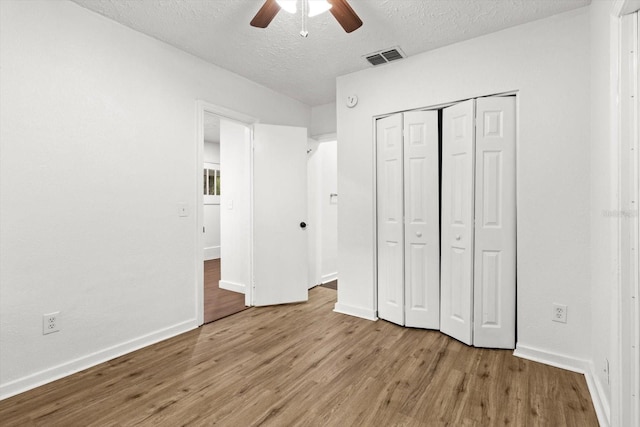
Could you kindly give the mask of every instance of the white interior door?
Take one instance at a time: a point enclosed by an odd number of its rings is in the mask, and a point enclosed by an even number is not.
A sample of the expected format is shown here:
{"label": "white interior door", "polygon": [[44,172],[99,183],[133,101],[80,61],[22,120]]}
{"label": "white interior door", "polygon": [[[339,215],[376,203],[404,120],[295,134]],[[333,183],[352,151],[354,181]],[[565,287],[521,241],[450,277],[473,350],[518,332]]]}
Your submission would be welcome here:
{"label": "white interior door", "polygon": [[474,331],[473,344],[477,347],[506,348],[515,349],[516,247],[515,164],[516,155],[515,97],[490,97],[476,99],[476,157],[474,283]]}
{"label": "white interior door", "polygon": [[404,248],[403,211],[403,123],[402,114],[396,114],[376,121],[377,146],[377,239],[378,261],[377,283],[378,317],[404,326],[404,259],[403,252]]}
{"label": "white interior door", "polygon": [[308,297],[308,270],[306,217],[307,213],[307,130],[303,128],[257,124],[254,127],[253,179],[254,199],[253,221],[254,233],[254,282],[253,303],[257,306],[307,301]]}
{"label": "white interior door", "polygon": [[404,242],[405,250],[405,326],[435,329],[439,329],[440,321],[440,273],[439,186],[438,111],[414,111],[404,113],[404,200],[405,234]]}
{"label": "white interior door", "polygon": [[473,275],[474,235],[473,231],[474,211],[474,140],[475,100],[468,100],[443,110],[442,201],[441,212],[442,216],[441,231],[441,331],[469,345],[472,345],[473,307]]}

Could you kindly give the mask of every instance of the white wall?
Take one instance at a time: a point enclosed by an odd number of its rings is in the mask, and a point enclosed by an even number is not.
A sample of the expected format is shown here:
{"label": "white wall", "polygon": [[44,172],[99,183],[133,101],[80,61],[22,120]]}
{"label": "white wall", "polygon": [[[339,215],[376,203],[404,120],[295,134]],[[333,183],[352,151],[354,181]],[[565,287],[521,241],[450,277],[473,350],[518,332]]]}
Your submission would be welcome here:
{"label": "white wall", "polygon": [[251,213],[250,160],[250,133],[249,128],[241,124],[221,119],[220,126],[221,192],[220,204],[221,236],[221,278],[219,284],[220,288],[243,293],[250,282],[251,259],[250,244]]}
{"label": "white wall", "polygon": [[321,282],[324,283],[337,279],[338,275],[337,242],[337,233],[338,197],[329,198],[331,193],[337,194],[337,141],[329,141],[319,144],[318,150],[321,157],[320,184],[319,204],[321,219]]}
{"label": "white wall", "polygon": [[611,134],[612,129],[611,112],[617,107],[611,102],[610,95],[611,91],[610,60],[611,55],[617,56],[615,51],[611,52],[610,47],[615,35],[611,33],[610,26],[612,19],[610,2],[596,2],[590,6],[591,76],[591,104],[590,119],[591,129],[591,150],[590,155],[591,169],[590,192],[591,204],[591,250],[590,263],[592,310],[590,358],[593,362],[593,372],[602,394],[605,406],[609,406],[611,394],[606,371],[606,359],[613,364],[614,360],[611,355],[611,307],[612,289],[617,282],[617,218],[609,216],[604,216],[603,211],[617,211],[617,145],[612,143]]}
{"label": "white wall", "polygon": [[328,141],[319,143],[311,139],[308,144],[309,149],[307,170],[308,174],[308,232],[309,250],[308,254],[309,264],[309,287],[328,282],[337,279],[337,198],[330,199],[330,193],[337,193],[337,141]]}
{"label": "white wall", "polygon": [[313,139],[309,138],[307,144],[307,233],[308,249],[307,253],[308,257],[308,289],[321,284],[321,240],[320,187],[321,155],[319,155],[318,147],[320,143]]}
{"label": "white wall", "polygon": [[220,142],[211,142],[205,140],[204,144],[203,157],[205,162],[214,163],[220,164]]}
{"label": "white wall", "polygon": [[[203,170],[196,160],[195,99],[201,99],[260,119],[264,123],[309,126],[311,108],[65,1],[0,1],[0,253],[0,396],[7,396],[197,326],[196,321],[196,236],[196,178]],[[42,336],[42,314],[59,310],[60,332]],[[178,203],[187,203],[189,217],[178,217]]]}
{"label": "white wall", "polygon": [[[338,235],[340,283],[336,310],[371,318],[375,317],[374,260],[374,167],[373,116],[509,91],[518,90],[517,205],[518,212],[517,243],[518,259],[517,334],[518,346],[522,351],[555,359],[567,364],[579,365],[591,354],[591,292],[589,258],[590,235],[589,70],[589,11],[584,8],[453,45],[390,64],[340,77],[337,82],[338,184],[340,195],[340,214],[338,218]],[[568,304],[568,324],[551,322],[553,302]],[[342,100],[353,93],[359,97],[359,105],[349,110]]]}
{"label": "white wall", "polygon": [[311,112],[311,123],[309,129],[309,135],[315,138],[319,136],[330,134],[335,134],[337,129],[336,103],[335,102],[312,107]]}
{"label": "white wall", "polygon": [[[205,201],[203,209],[203,221],[205,229],[204,236],[204,259],[208,260],[220,258],[220,198],[216,196],[205,197]],[[204,162],[220,165],[220,142],[210,142],[205,140],[203,154]]]}

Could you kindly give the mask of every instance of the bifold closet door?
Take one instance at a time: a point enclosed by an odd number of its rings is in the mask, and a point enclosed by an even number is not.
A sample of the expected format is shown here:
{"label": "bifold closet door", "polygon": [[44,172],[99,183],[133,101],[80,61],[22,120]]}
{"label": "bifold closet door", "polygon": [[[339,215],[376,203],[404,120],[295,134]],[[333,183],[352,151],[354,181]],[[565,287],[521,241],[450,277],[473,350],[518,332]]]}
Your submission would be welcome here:
{"label": "bifold closet door", "polygon": [[467,344],[478,347],[515,348],[516,274],[515,144],[515,97],[488,97],[464,102],[445,109],[443,115],[442,204],[442,232],[441,331]]}
{"label": "bifold closet door", "polygon": [[403,194],[403,130],[402,113],[380,119],[376,121],[377,161],[377,251],[378,260],[377,285],[378,317],[404,326],[404,265]]}
{"label": "bifold closet door", "polygon": [[476,102],[476,159],[474,279],[474,322],[473,345],[479,347],[504,348],[515,348],[516,282],[516,177],[515,173],[516,149],[515,96],[478,98]]}
{"label": "bifold closet door", "polygon": [[438,113],[434,111],[415,111],[391,116],[377,120],[377,209],[378,285],[378,317],[401,325],[434,329],[439,329],[439,203]]}
{"label": "bifold closet door", "polygon": [[443,114],[442,180],[441,231],[441,331],[469,345],[473,343],[473,304],[474,210],[474,142],[475,100],[469,100],[444,109]]}
{"label": "bifold closet door", "polygon": [[404,250],[405,279],[404,283],[405,307],[405,326],[439,329],[440,318],[440,294],[439,253],[440,249],[439,228],[439,192],[438,111],[414,111],[404,113],[404,207],[405,227]]}

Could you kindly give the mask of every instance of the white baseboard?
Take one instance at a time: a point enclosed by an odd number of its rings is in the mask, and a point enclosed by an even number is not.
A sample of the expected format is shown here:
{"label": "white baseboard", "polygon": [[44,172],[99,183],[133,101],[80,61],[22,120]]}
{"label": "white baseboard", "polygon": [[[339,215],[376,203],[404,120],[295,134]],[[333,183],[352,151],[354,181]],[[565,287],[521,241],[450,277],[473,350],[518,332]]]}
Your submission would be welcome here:
{"label": "white baseboard", "polygon": [[588,364],[588,369],[585,373],[585,377],[596,413],[601,427],[610,427],[610,406],[609,399],[596,373],[594,364],[590,361]]}
{"label": "white baseboard", "polygon": [[333,311],[339,313],[353,316],[363,318],[368,320],[377,321],[378,319],[374,310],[358,307],[350,306],[338,303],[336,303]]}
{"label": "white baseboard", "polygon": [[607,427],[610,425],[610,406],[607,396],[599,382],[592,361],[562,354],[521,344],[517,344],[513,354],[518,357],[583,374],[587,384],[600,426]]}
{"label": "white baseboard", "polygon": [[5,399],[89,368],[140,349],[197,328],[198,326],[196,320],[192,319],[172,326],[93,353],[38,372],[16,380],[0,385],[0,400]]}
{"label": "white baseboard", "polygon": [[321,278],[321,284],[324,284],[338,279],[338,273],[336,272],[325,275],[324,274]]}
{"label": "white baseboard", "polygon": [[515,356],[541,363],[583,374],[585,373],[588,367],[588,361],[583,359],[576,358],[572,356],[565,355],[558,353],[525,345],[518,343],[513,353]]}
{"label": "white baseboard", "polygon": [[216,246],[212,247],[208,247],[204,249],[204,260],[207,261],[205,260],[219,259],[221,256],[221,250],[220,246]]}
{"label": "white baseboard", "polygon": [[245,285],[236,283],[233,282],[220,280],[219,283],[219,288],[239,293],[244,294],[245,294]]}

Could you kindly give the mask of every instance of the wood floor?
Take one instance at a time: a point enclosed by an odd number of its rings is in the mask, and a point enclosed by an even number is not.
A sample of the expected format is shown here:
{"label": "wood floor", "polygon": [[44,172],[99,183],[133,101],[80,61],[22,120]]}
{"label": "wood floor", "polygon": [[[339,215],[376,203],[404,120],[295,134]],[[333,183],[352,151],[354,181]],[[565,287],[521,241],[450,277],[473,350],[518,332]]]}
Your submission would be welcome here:
{"label": "wood floor", "polygon": [[333,280],[333,281],[328,282],[321,285],[322,286],[330,289],[337,290],[338,282],[337,280]]}
{"label": "wood floor", "polygon": [[373,322],[332,312],[337,292],[323,287],[311,289],[309,303],[250,309],[31,391],[0,402],[0,423],[4,426],[108,426],[152,425],[173,426],[251,426],[400,426],[598,426],[583,375],[513,357],[510,351],[478,349],[468,347],[438,332],[404,328],[383,321]]}
{"label": "wood floor", "polygon": [[220,279],[221,267],[221,263],[220,259],[212,259],[204,262],[204,323],[208,323],[222,318],[246,309],[244,294],[234,292],[219,288],[218,283]]}

